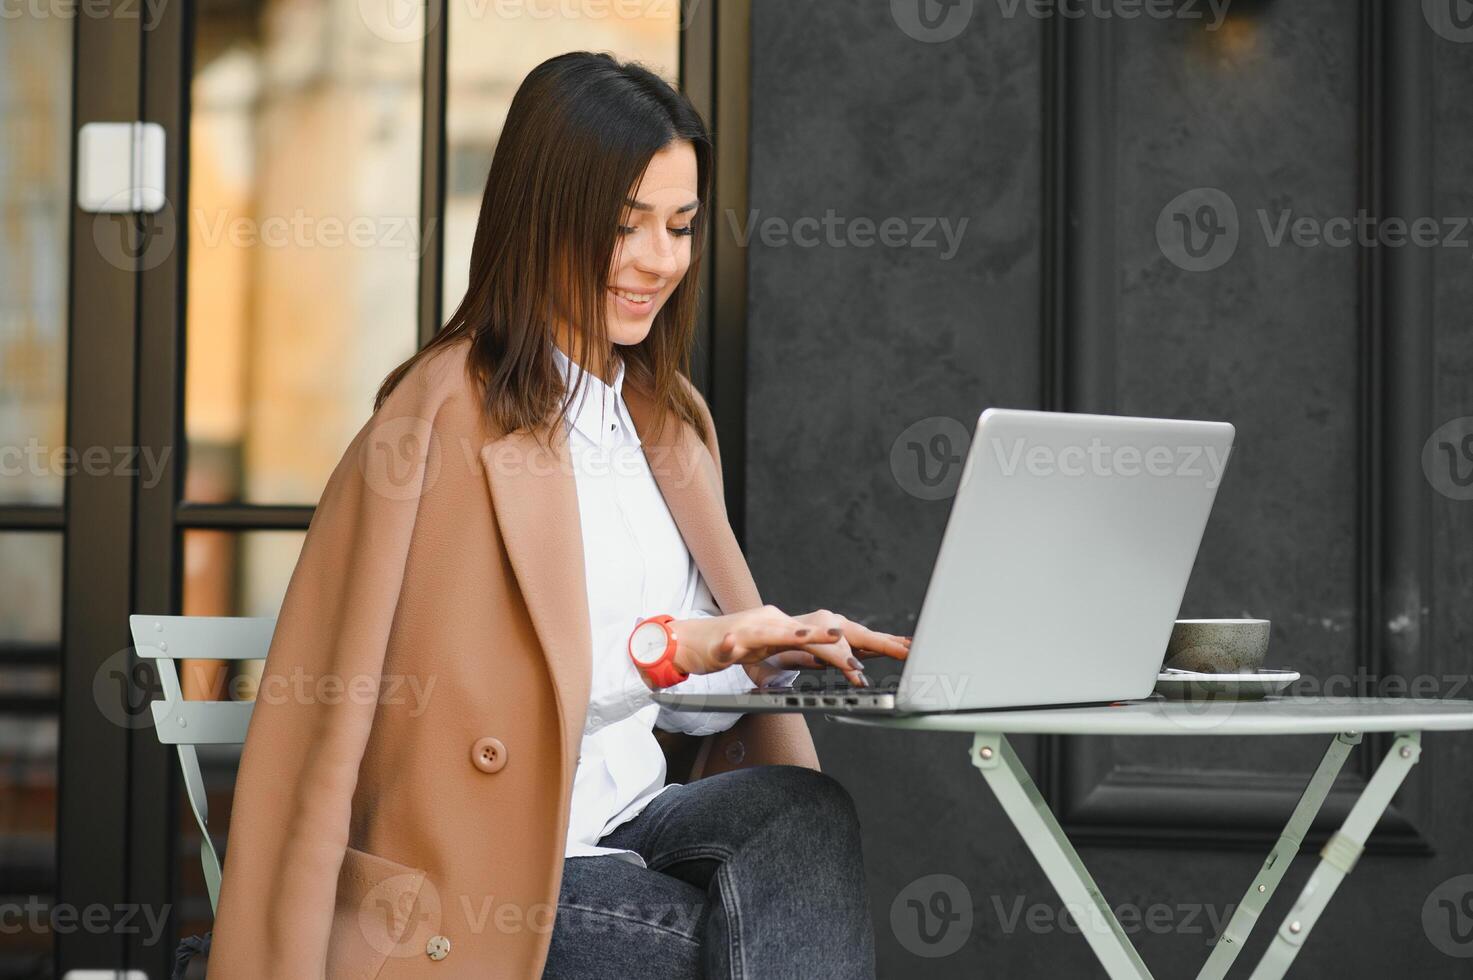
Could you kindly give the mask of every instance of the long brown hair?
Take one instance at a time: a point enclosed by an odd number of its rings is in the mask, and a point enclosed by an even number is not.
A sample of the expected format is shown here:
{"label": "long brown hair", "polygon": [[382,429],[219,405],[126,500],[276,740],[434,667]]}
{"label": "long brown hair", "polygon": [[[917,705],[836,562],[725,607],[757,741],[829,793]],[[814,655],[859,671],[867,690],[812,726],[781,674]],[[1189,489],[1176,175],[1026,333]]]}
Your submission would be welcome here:
{"label": "long brown hair", "polygon": [[494,431],[536,430],[552,418],[564,419],[570,400],[553,354],[556,314],[574,327],[579,340],[574,360],[602,372],[611,349],[605,318],[608,277],[625,203],[655,153],[677,140],[689,140],[697,158],[699,207],[694,211],[691,264],[641,343],[622,347],[626,381],[650,393],[657,407],[655,439],[669,409],[705,439],[709,436],[694,396],[679,375],[688,376],[702,255],[707,234],[712,152],[706,125],[689,101],[656,74],[634,62],[621,63],[605,53],[573,52],[550,58],[531,71],[515,93],[491,163],[472,246],[468,289],[457,309],[431,341],[387,376],[375,397],[375,412],[416,362],[463,338],[471,339],[467,369],[483,393],[484,412]]}

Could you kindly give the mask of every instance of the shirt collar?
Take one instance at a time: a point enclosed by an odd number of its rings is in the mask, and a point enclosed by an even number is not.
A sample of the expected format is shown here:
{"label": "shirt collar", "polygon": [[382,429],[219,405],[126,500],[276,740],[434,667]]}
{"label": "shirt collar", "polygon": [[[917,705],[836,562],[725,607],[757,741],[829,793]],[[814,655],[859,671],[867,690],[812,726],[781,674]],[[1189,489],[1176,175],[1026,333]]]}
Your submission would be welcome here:
{"label": "shirt collar", "polygon": [[596,444],[603,445],[611,441],[616,432],[612,427],[621,421],[622,388],[626,371],[623,360],[619,358],[613,383],[608,385],[593,373],[585,371],[554,344],[553,350],[555,359],[563,375],[569,398],[577,388],[581,378],[582,388],[576,405],[570,408],[567,417],[571,425]]}

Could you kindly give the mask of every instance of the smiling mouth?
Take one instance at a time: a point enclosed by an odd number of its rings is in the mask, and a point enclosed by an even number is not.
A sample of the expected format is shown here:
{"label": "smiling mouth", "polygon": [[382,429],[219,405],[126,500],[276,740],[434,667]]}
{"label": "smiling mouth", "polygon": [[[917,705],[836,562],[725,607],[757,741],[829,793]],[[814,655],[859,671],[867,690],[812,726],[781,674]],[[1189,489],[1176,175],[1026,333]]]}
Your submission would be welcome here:
{"label": "smiling mouth", "polygon": [[614,287],[610,287],[610,292],[637,307],[646,307],[651,304],[657,292],[635,292]]}

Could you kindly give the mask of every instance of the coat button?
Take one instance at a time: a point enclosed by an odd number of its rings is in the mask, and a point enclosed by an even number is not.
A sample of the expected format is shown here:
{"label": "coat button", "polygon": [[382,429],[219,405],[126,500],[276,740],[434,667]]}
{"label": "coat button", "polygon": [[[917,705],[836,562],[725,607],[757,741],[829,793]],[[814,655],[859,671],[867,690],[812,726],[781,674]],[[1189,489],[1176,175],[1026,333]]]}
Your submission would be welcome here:
{"label": "coat button", "polygon": [[733,739],[725,746],[725,755],[728,761],[734,765],[741,763],[745,756],[745,748],[743,742],[739,739]]}
{"label": "coat button", "polygon": [[507,751],[503,742],[495,737],[486,736],[478,739],[473,745],[471,751],[471,759],[476,768],[486,773],[495,773],[499,771],[505,766],[507,759]]}
{"label": "coat button", "polygon": [[430,959],[436,961],[443,960],[449,953],[451,944],[449,938],[439,935],[431,937],[427,942],[426,952]]}

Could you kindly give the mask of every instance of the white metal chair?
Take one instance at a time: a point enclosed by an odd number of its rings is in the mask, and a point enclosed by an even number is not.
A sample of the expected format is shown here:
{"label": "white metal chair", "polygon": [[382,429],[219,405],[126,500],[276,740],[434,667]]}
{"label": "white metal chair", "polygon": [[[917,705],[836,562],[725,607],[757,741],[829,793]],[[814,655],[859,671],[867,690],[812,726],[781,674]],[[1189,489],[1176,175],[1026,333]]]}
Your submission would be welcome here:
{"label": "white metal chair", "polygon": [[190,804],[202,834],[200,857],[213,913],[217,909],[222,867],[209,832],[206,790],[196,749],[200,745],[244,744],[254,702],[184,700],[176,661],[184,659],[223,660],[265,659],[275,629],[276,617],[172,616],[137,614],[130,616],[130,629],[138,658],[155,660],[164,698],[150,703],[155,729],[161,743],[176,746]]}

